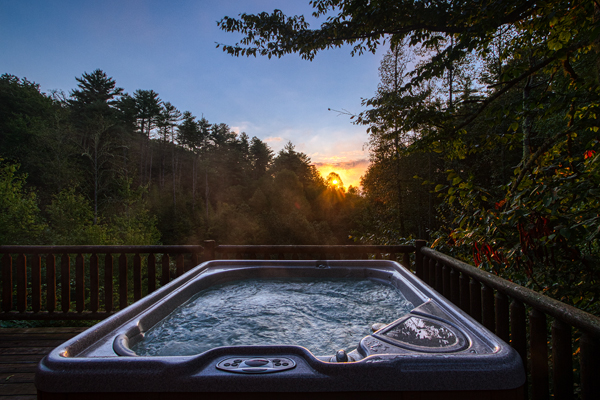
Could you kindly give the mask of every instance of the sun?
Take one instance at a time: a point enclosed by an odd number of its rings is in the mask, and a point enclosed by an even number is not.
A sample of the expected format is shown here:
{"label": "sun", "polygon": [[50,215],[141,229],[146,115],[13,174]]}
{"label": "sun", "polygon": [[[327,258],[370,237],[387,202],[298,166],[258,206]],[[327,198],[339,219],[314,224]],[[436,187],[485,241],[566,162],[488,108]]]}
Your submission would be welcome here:
{"label": "sun", "polygon": [[338,180],[334,179],[332,182],[333,185],[338,185]]}

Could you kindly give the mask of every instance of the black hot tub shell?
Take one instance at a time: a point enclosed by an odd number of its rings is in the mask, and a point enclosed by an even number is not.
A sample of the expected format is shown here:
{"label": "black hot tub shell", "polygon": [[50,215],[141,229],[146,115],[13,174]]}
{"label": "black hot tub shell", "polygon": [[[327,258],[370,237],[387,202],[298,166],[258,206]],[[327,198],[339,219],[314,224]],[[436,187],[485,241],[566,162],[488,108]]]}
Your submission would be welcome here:
{"label": "black hot tub shell", "polygon": [[[137,399],[238,398],[243,394],[279,394],[289,398],[299,398],[307,395],[330,398],[335,392],[347,397],[370,395],[400,399],[522,399],[525,376],[520,356],[509,346],[416,277],[398,263],[384,260],[304,261],[247,261],[227,260],[206,262],[148,296],[75,337],[51,352],[38,365],[35,381],[40,399],[118,398]],[[416,307],[404,316],[359,341],[357,349],[348,354],[349,362],[337,362],[335,355],[314,355],[305,348],[298,346],[241,346],[219,347],[191,356],[139,357],[129,347],[141,340],[145,332],[198,292],[214,285],[235,280],[289,278],[355,278],[376,280],[396,287]],[[438,333],[425,339],[414,333],[421,328]]]}

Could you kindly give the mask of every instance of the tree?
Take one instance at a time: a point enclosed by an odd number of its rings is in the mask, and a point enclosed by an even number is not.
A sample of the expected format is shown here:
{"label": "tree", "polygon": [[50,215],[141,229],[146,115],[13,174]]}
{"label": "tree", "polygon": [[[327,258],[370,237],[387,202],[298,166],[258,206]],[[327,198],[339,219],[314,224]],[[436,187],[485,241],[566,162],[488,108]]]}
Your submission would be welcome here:
{"label": "tree", "polygon": [[78,143],[82,155],[88,162],[87,169],[94,210],[94,225],[98,219],[100,197],[104,194],[116,172],[114,168],[114,150],[119,146],[115,130],[117,123],[117,112],[114,107],[117,103],[116,97],[123,95],[123,89],[116,87],[116,82],[102,71],[98,69],[89,74],[85,72],[81,78],[76,78],[79,89],[73,90],[69,102],[72,112],[73,123],[78,133]]}
{"label": "tree", "polygon": [[255,136],[254,136],[251,141],[249,150],[250,154],[250,161],[252,168],[252,177],[257,180],[264,176],[267,172],[272,162],[273,158],[273,152],[268,145]]}
{"label": "tree", "polygon": [[[225,31],[242,33],[243,37],[239,44],[222,46],[231,55],[260,55],[280,57],[294,52],[311,61],[319,51],[349,44],[353,46],[352,54],[374,51],[385,43],[394,51],[406,41],[420,53],[422,59],[409,74],[409,79],[393,93],[366,101],[367,110],[354,120],[366,124],[377,133],[377,144],[385,144],[385,133],[394,132],[412,136],[412,141],[404,158],[421,151],[437,155],[436,166],[447,173],[447,182],[431,180],[442,201],[439,211],[443,223],[436,244],[449,243],[451,251],[463,258],[472,255],[476,264],[569,302],[591,302],[597,295],[598,272],[600,221],[592,216],[598,202],[589,203],[581,193],[596,196],[586,184],[596,181],[597,115],[600,110],[599,62],[600,42],[598,27],[600,8],[595,2],[553,0],[542,2],[519,0],[501,1],[419,1],[315,0],[313,16],[327,18],[318,28],[312,30],[302,16],[287,17],[280,11],[224,18],[217,24]],[[554,282],[561,282],[565,290],[557,290]]]}
{"label": "tree", "polygon": [[[144,184],[151,181],[152,159],[151,149],[148,144],[151,137],[151,133],[161,112],[161,101],[157,93],[152,90],[136,90],[133,97],[136,105],[138,130],[141,135],[140,142],[140,165],[139,169],[140,179]],[[150,155],[148,156],[149,151]]]}
{"label": "tree", "polygon": [[19,165],[6,162],[0,158],[0,225],[2,228],[0,231],[0,244],[5,245],[20,245],[35,244],[41,238],[46,226],[40,215],[35,192],[28,191],[24,188],[26,177],[17,175]]}

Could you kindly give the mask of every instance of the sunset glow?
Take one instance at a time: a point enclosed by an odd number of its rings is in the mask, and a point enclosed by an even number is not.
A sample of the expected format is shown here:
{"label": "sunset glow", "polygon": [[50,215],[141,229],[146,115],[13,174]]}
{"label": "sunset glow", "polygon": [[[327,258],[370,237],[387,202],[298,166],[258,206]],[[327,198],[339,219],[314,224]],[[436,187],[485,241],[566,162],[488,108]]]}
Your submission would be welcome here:
{"label": "sunset glow", "polygon": [[[360,178],[365,173],[369,163],[367,160],[358,160],[358,161],[334,163],[315,163],[314,165],[323,177],[327,177],[329,173],[334,172],[338,174],[344,184],[344,188],[347,189],[351,186],[360,187]],[[338,184],[335,181],[334,184]]]}

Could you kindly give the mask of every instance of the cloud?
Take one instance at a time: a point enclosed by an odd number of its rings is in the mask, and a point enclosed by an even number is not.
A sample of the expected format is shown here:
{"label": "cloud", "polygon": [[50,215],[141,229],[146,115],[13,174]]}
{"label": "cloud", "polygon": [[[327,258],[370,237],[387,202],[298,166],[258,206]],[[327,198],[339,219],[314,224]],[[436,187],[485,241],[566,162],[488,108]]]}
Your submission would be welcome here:
{"label": "cloud", "polygon": [[264,139],[263,138],[263,142],[267,143],[276,142],[280,142],[284,140],[283,138],[279,137],[268,137]]}

